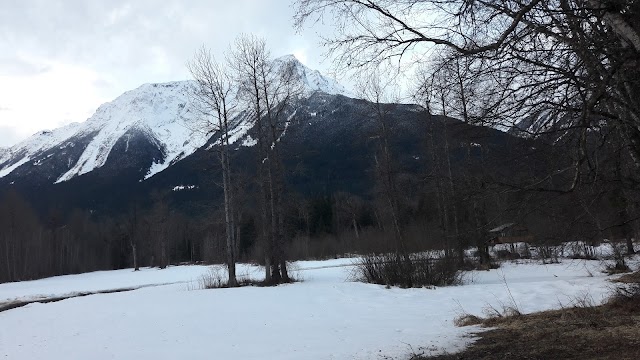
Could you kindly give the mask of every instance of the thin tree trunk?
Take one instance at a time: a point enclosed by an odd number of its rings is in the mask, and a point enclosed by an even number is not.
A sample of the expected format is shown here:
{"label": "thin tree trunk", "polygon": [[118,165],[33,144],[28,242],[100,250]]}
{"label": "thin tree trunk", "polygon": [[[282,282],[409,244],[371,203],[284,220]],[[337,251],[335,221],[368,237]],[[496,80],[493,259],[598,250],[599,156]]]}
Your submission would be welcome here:
{"label": "thin tree trunk", "polygon": [[139,269],[137,257],[137,249],[136,245],[132,242],[130,244],[132,252],[133,262],[134,267],[134,271],[139,271]]}
{"label": "thin tree trunk", "polygon": [[227,157],[227,145],[224,141],[221,147],[221,160],[223,171],[223,181],[224,203],[225,214],[226,236],[226,248],[228,275],[228,287],[237,287],[234,250],[235,246],[234,241],[234,231],[231,199],[231,195],[229,171],[229,165]]}
{"label": "thin tree trunk", "polygon": [[453,221],[453,225],[454,233],[458,255],[458,260],[461,264],[464,259],[464,250],[459,231],[456,202],[455,191],[451,166],[448,137],[446,120],[446,116],[447,115],[443,116],[444,130],[444,154],[446,159],[448,183],[451,197],[451,202]]}
{"label": "thin tree trunk", "polygon": [[356,238],[357,239],[361,238],[360,237],[358,227],[356,220],[355,213],[352,219],[352,222]]}

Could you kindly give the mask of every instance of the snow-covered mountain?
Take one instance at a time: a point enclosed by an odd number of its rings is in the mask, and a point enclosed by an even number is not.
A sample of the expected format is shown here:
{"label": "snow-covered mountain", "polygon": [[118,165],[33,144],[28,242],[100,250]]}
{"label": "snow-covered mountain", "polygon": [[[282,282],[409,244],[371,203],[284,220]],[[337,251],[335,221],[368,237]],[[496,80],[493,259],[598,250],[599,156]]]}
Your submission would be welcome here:
{"label": "snow-covered mountain", "polygon": [[[36,172],[51,182],[60,183],[104,167],[109,160],[121,163],[131,163],[145,168],[138,169],[142,176],[140,180],[147,179],[193,153],[208,142],[208,136],[198,126],[197,112],[189,94],[193,81],[179,81],[159,84],[145,84],[134,90],[128,91],[111,102],[101,105],[91,118],[81,123],[75,123],[50,131],[43,131],[12,147],[4,150],[0,149],[0,178],[18,173],[22,178]],[[317,92],[352,96],[347,90],[337,82],[302,64],[291,54],[273,60],[276,68],[286,65],[292,66],[306,98]],[[233,131],[235,141],[244,139],[243,145],[252,144],[245,137],[252,125],[239,118]],[[129,152],[134,152],[134,147],[139,154],[142,148],[147,155],[146,165],[134,160],[123,160]]]}
{"label": "snow-covered mountain", "polygon": [[335,80],[323,75],[317,70],[312,70],[300,63],[294,55],[286,55],[274,60],[275,68],[287,66],[291,66],[298,79],[303,87],[303,91],[307,96],[314,92],[319,91],[333,95],[342,95],[351,97],[355,97],[353,94]]}

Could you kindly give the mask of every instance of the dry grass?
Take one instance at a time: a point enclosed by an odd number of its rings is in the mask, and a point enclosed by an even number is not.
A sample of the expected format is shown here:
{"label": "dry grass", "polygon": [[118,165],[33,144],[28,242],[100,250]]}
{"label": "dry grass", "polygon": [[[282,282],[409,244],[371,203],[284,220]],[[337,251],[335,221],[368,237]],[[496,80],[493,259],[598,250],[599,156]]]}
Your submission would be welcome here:
{"label": "dry grass", "polygon": [[614,282],[630,284],[635,283],[640,283],[640,271],[636,271],[636,272],[626,274],[616,279],[612,280]]}
{"label": "dry grass", "polygon": [[605,305],[594,306],[588,298],[575,300],[574,307],[526,315],[500,316],[481,318],[471,315],[466,315],[456,320],[456,325],[462,326],[473,325],[480,325],[493,328],[478,334],[479,338],[475,343],[461,353],[429,357],[415,357],[415,359],[434,359],[441,360],[464,359],[528,359],[640,359],[640,272],[622,276],[617,281],[623,283],[609,301]]}
{"label": "dry grass", "polygon": [[[628,303],[624,306],[607,305],[591,308],[577,308],[545,312],[529,315],[510,317],[494,318],[487,324],[496,328],[480,334],[479,340],[460,354],[438,356],[424,359],[438,359],[442,360],[459,359],[614,359],[640,359],[640,304],[632,305]],[[468,324],[473,324],[478,319],[469,319]]]}
{"label": "dry grass", "polygon": [[631,270],[627,264],[623,262],[615,262],[617,263],[606,266],[604,271],[606,274],[611,275],[627,273],[631,272]]}

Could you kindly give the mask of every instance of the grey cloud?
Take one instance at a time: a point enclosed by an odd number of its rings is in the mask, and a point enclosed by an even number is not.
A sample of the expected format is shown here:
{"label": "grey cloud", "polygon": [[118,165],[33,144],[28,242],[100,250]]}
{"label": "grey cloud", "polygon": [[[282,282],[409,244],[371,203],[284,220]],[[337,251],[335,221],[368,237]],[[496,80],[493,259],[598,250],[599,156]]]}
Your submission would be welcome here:
{"label": "grey cloud", "polygon": [[114,85],[113,82],[110,81],[103,78],[96,79],[98,80],[93,81],[93,85],[97,88],[102,89],[107,89],[113,86]]}
{"label": "grey cloud", "polygon": [[49,66],[40,65],[27,61],[18,58],[0,57],[0,76],[4,75],[5,76],[11,75],[14,76],[31,76],[40,74],[49,70]]}
{"label": "grey cloud", "polygon": [[3,125],[0,125],[0,148],[12,146],[21,140],[24,139],[25,135],[21,134],[12,127],[7,126]]}
{"label": "grey cloud", "polygon": [[[0,14],[0,33],[7,34],[8,41],[0,42],[0,53],[7,53],[11,48],[45,57],[88,65],[102,72],[107,72],[118,78],[146,77],[141,82],[155,81],[152,77],[158,77],[162,80],[176,80],[187,76],[184,64],[196,48],[203,44],[212,48],[219,55],[237,35],[244,32],[252,32],[265,37],[276,56],[293,51],[287,46],[306,41],[312,67],[319,62],[318,46],[295,32],[291,25],[292,12],[289,2],[280,0],[262,1],[245,0],[227,1],[194,0],[187,3],[180,0],[142,0],[131,2],[120,0],[105,1],[61,0],[55,1],[13,0]],[[157,58],[158,48],[165,53],[167,62],[165,68],[149,66]]]}
{"label": "grey cloud", "polygon": [[[144,83],[189,79],[185,64],[203,43],[220,59],[236,36],[242,33],[253,33],[265,38],[274,57],[290,53],[298,49],[304,49],[307,56],[306,65],[325,72],[330,64],[321,63],[322,48],[318,46],[319,38],[314,29],[309,29],[298,35],[292,27],[292,9],[289,1],[279,0],[161,0],[91,0],[3,0],[0,15],[0,73],[21,76],[34,75],[47,70],[43,64],[63,64],[87,68],[98,75],[93,84],[101,97],[113,98]],[[1,128],[0,137],[8,138],[7,132]],[[0,144],[8,142],[0,139]]]}

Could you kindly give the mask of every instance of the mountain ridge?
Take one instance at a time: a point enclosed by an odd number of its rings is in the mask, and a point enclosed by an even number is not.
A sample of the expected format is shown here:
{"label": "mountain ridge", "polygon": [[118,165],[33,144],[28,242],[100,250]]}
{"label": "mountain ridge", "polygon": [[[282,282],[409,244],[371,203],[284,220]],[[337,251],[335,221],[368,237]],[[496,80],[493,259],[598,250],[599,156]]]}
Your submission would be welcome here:
{"label": "mountain ridge", "polygon": [[[112,101],[102,104],[90,118],[80,123],[74,123],[49,131],[41,131],[22,142],[0,152],[0,179],[29,164],[34,167],[50,164],[56,154],[55,149],[62,150],[67,163],[66,168],[60,173],[61,165],[51,166],[48,178],[55,177],[54,183],[61,183],[104,166],[116,143],[125,136],[127,145],[134,135],[146,137],[147,141],[155,145],[162,154],[161,160],[156,158],[148,164],[148,170],[140,180],[145,180],[190,155],[206,144],[209,139],[206,133],[198,131],[197,117],[190,94],[193,79],[163,83],[155,83],[144,84],[135,89],[127,91]],[[291,54],[273,60],[275,66],[292,65],[297,77],[303,89],[303,96],[308,97],[316,91],[324,92],[330,94],[353,95],[336,81],[322,75],[319,71],[311,69],[301,63]],[[252,143],[245,138],[250,126],[240,121],[234,129],[234,141],[243,140],[242,144],[246,146]],[[84,145],[82,151],[75,150],[64,153],[64,149],[71,149]],[[66,162],[58,159],[58,163]],[[24,173],[30,172],[24,169]]]}

